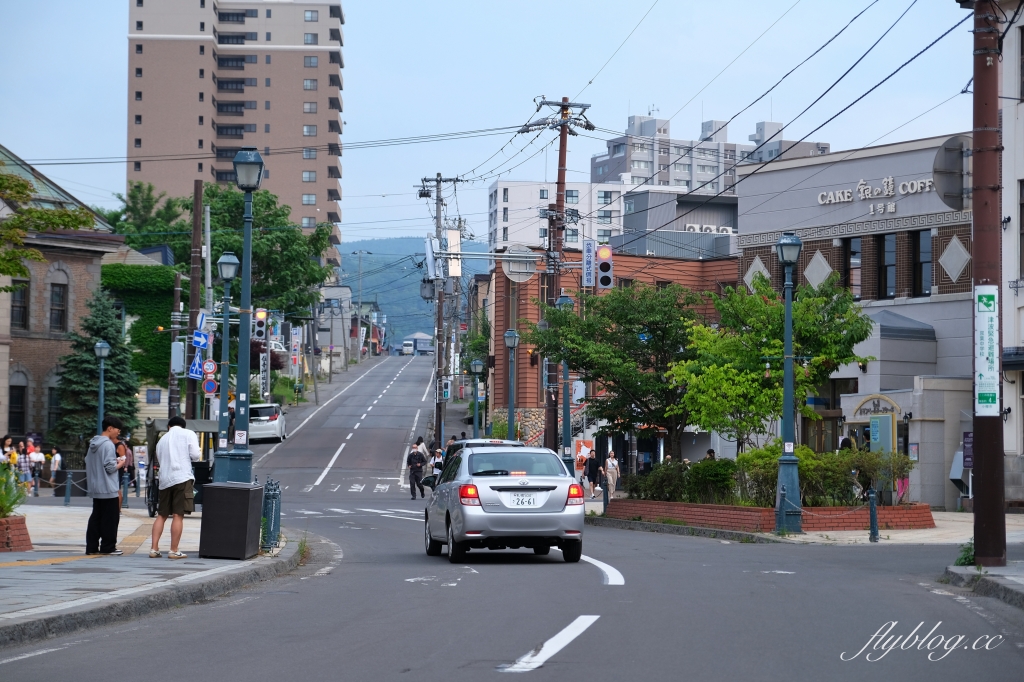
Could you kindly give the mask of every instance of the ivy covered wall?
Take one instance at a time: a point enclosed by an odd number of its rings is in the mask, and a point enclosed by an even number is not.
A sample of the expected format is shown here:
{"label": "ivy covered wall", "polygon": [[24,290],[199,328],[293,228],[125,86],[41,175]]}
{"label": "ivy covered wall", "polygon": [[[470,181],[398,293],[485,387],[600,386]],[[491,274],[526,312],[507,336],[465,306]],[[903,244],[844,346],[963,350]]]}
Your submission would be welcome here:
{"label": "ivy covered wall", "polygon": [[[134,351],[132,362],[134,370],[142,382],[166,387],[170,362],[170,350],[171,336],[170,332],[156,333],[156,327],[171,328],[170,316],[173,300],[175,270],[172,266],[111,264],[102,266],[101,286],[124,304],[126,315],[131,319],[136,318],[127,331]],[[187,282],[183,288],[183,300],[187,298]]]}

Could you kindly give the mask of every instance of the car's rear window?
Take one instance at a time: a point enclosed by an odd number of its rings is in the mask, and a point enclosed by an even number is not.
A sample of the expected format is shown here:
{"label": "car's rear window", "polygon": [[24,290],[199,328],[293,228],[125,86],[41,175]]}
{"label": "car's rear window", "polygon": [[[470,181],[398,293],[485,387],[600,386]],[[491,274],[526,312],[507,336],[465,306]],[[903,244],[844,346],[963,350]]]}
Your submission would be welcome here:
{"label": "car's rear window", "polygon": [[265,406],[261,407],[252,407],[251,410],[250,416],[254,418],[260,418],[273,416],[276,412],[276,408],[272,406]]}
{"label": "car's rear window", "polygon": [[486,452],[469,455],[469,474],[476,476],[567,476],[566,472],[560,460],[554,454],[544,453],[498,452]]}

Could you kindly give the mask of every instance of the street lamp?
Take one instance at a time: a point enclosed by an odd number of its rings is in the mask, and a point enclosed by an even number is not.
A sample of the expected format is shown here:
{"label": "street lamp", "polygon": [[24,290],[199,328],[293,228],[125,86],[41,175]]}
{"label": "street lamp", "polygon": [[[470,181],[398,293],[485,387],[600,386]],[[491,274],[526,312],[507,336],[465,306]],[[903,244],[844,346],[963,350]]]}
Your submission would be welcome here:
{"label": "street lamp", "polygon": [[233,163],[236,175],[236,186],[245,193],[244,200],[243,250],[241,266],[241,289],[239,319],[239,341],[236,386],[236,429],[233,449],[225,455],[227,466],[223,473],[218,472],[220,480],[249,483],[252,479],[252,452],[249,448],[249,401],[251,315],[251,272],[252,250],[252,193],[259,189],[264,173],[264,161],[255,147],[242,147],[235,156]]}
{"label": "street lamp", "polygon": [[[571,420],[569,374],[569,370],[567,362],[563,359],[562,363],[563,377],[563,414],[562,437],[562,445],[563,455],[571,455]],[[574,307],[574,300],[565,294],[565,289],[561,288],[561,293],[555,304],[557,308],[567,313],[571,313]]]}
{"label": "street lamp", "polygon": [[508,431],[507,438],[514,441],[515,427],[515,413],[514,409],[515,391],[515,350],[519,344],[520,336],[517,331],[510,329],[504,333],[503,338],[506,346],[509,352],[509,375],[508,398]]}
{"label": "street lamp", "polygon": [[105,389],[105,379],[104,375],[105,369],[105,359],[109,356],[111,348],[107,342],[100,340],[94,346],[94,351],[96,356],[99,360],[99,396],[98,405],[97,434],[102,434],[103,429],[102,424],[104,417]]}
{"label": "street lamp", "polygon": [[[779,460],[778,490],[776,516],[776,532],[800,533],[802,510],[800,504],[798,461],[795,455],[793,348],[792,339],[793,335],[792,318],[793,266],[798,262],[803,242],[793,233],[783,233],[776,245],[777,258],[785,271],[784,291],[785,301],[784,345],[784,375],[782,425],[783,452]],[[782,491],[787,495],[783,499]],[[791,501],[795,496],[796,502]]]}
{"label": "street lamp", "polygon": [[479,438],[479,379],[484,371],[484,363],[479,359],[474,359],[470,364],[470,372],[474,377],[474,397],[473,401],[474,407],[473,438]]}
{"label": "street lamp", "polygon": [[[223,316],[221,340],[222,344],[221,363],[221,380],[218,419],[218,442],[215,456],[214,477],[216,482],[226,482],[228,471],[227,446],[229,431],[229,368],[230,292],[231,282],[238,274],[240,262],[232,252],[224,252],[217,262],[218,273],[224,284],[224,292],[222,304],[222,312]],[[222,460],[223,466],[216,466],[217,460]]]}

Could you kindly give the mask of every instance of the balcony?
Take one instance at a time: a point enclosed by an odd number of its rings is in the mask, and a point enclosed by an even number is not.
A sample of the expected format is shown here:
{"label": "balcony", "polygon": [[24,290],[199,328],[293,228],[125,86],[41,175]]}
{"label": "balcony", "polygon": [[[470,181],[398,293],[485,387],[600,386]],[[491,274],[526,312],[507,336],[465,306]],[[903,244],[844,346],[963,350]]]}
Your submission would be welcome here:
{"label": "balcony", "polygon": [[328,132],[333,133],[342,134],[341,124],[338,120],[328,120]]}
{"label": "balcony", "polygon": [[342,156],[341,148],[341,144],[332,143],[328,143],[328,155],[333,156]]}
{"label": "balcony", "polygon": [[332,165],[328,167],[328,178],[342,179],[341,169],[338,167]]}
{"label": "balcony", "polygon": [[329,30],[329,40],[338,42],[340,46],[343,45],[343,40],[342,33],[340,28],[333,28]]}
{"label": "balcony", "polygon": [[343,90],[343,85],[342,80],[340,75],[334,74],[329,74],[329,86],[338,88]]}
{"label": "balcony", "polygon": [[254,64],[258,61],[256,55],[238,55],[236,56],[216,56],[217,68],[227,70],[244,70],[246,62]]}
{"label": "balcony", "polygon": [[258,10],[245,10],[243,11],[224,11],[217,14],[219,23],[225,23],[244,24],[247,18],[258,18]]}
{"label": "balcony", "polygon": [[339,68],[344,68],[342,56],[340,51],[333,51],[329,53],[329,63],[339,65]]}
{"label": "balcony", "polygon": [[337,18],[341,20],[341,23],[344,23],[344,17],[342,11],[341,5],[332,5],[330,7],[329,14],[330,18]]}
{"label": "balcony", "polygon": [[223,116],[243,116],[246,109],[256,109],[256,101],[218,101],[214,98],[214,103],[218,115]]}
{"label": "balcony", "polygon": [[341,201],[341,196],[339,191],[335,189],[327,189],[327,197],[329,201]]}
{"label": "balcony", "polygon": [[220,33],[215,31],[214,33],[218,44],[225,45],[244,45],[248,41],[257,41],[257,32],[239,33]]}
{"label": "balcony", "polygon": [[[237,124],[219,125],[215,122],[213,123],[216,133],[218,139],[244,139],[244,133],[251,132],[256,132],[256,124]],[[220,156],[220,150],[218,150],[218,156]]]}
{"label": "balcony", "polygon": [[214,81],[219,92],[231,92],[240,93],[244,92],[245,87],[256,87],[256,78],[234,79],[230,79],[218,78],[214,76]]}
{"label": "balcony", "polygon": [[340,216],[337,212],[329,211],[327,213],[328,221],[332,223],[336,223],[340,222]]}
{"label": "balcony", "polygon": [[211,168],[211,173],[217,182],[233,183],[238,179],[234,170],[223,170]]}
{"label": "balcony", "polygon": [[342,111],[341,99],[336,97],[329,97],[328,101],[329,109],[332,110]]}

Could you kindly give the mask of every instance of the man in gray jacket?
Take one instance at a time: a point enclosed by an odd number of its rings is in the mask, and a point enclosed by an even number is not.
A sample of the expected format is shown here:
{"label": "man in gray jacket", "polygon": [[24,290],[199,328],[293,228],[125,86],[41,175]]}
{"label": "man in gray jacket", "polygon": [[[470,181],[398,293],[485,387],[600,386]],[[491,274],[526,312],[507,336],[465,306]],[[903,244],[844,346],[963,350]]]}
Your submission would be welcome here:
{"label": "man in gray jacket", "polygon": [[116,544],[120,513],[118,497],[119,485],[119,470],[125,466],[125,458],[116,456],[115,445],[123,427],[121,420],[114,416],[105,416],[102,422],[102,434],[92,437],[85,459],[88,493],[93,502],[93,510],[88,522],[86,537],[86,554],[102,554],[121,555],[123,551],[116,549]]}

